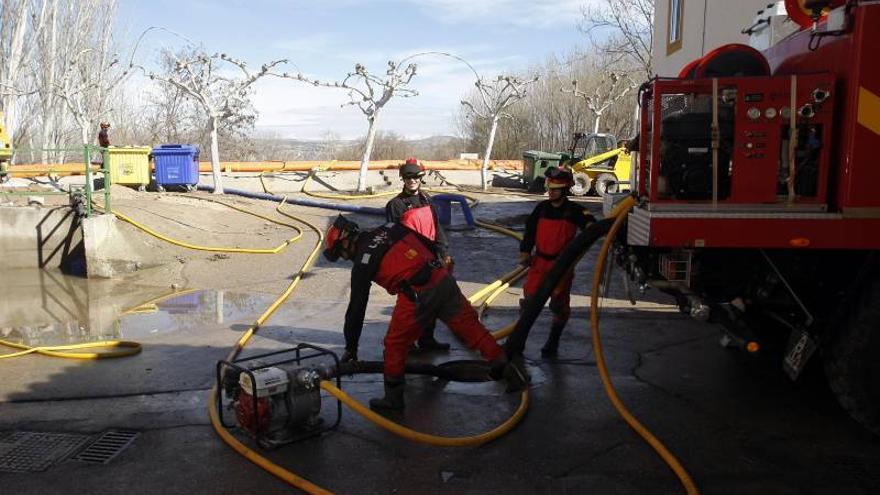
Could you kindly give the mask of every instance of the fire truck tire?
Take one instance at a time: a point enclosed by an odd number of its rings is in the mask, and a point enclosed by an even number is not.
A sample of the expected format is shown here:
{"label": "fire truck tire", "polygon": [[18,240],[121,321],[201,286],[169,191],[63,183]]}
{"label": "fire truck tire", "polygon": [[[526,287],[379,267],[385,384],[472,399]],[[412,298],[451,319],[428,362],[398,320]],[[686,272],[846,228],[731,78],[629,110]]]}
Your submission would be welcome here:
{"label": "fire truck tire", "polygon": [[839,328],[834,329],[835,334],[824,356],[825,371],[830,386],[842,407],[856,420],[876,435],[880,435],[880,280],[868,281],[858,295],[857,300]]}
{"label": "fire truck tire", "polygon": [[617,178],[614,174],[604,173],[598,176],[594,185],[594,190],[599,197],[604,197],[606,194],[619,192],[619,186]]}
{"label": "fire truck tire", "polygon": [[587,173],[579,172],[573,174],[573,178],[574,184],[570,190],[571,194],[575,196],[584,196],[588,194],[591,190],[592,181]]}

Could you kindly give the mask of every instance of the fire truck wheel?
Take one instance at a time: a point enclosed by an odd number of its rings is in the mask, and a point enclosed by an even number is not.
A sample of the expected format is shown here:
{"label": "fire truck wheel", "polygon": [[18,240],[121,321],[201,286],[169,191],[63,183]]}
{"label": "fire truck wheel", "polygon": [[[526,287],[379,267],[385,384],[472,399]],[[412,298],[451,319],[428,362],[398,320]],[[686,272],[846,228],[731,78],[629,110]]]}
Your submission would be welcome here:
{"label": "fire truck wheel", "polygon": [[875,434],[880,436],[880,281],[874,280],[866,283],[858,295],[856,302],[843,320],[843,325],[834,329],[832,340],[824,355],[825,372],[830,386],[842,407],[856,420]]}
{"label": "fire truck wheel", "polygon": [[619,185],[616,177],[614,174],[604,173],[598,176],[595,183],[594,188],[598,196],[603,197],[607,194],[612,193],[617,193],[619,190]]}
{"label": "fire truck wheel", "polygon": [[573,178],[574,184],[570,189],[571,194],[575,196],[583,196],[587,194],[591,189],[591,185],[592,181],[587,174],[582,172],[578,172],[573,174]]}

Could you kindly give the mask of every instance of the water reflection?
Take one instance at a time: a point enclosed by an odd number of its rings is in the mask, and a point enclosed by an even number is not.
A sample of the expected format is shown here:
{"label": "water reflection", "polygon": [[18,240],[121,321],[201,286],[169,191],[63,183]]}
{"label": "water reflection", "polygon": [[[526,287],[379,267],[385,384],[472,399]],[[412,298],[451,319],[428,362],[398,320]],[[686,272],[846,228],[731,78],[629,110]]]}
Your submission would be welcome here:
{"label": "water reflection", "polygon": [[27,269],[0,272],[0,282],[5,289],[0,301],[0,339],[32,346],[59,345],[118,339],[136,340],[159,334],[209,330],[237,323],[250,323],[272,302],[272,296],[233,293],[215,290],[172,290],[142,286],[129,282],[87,279],[64,275],[59,271]]}
{"label": "water reflection", "polygon": [[190,290],[172,292],[129,308],[122,313],[120,319],[120,329],[125,338],[130,340],[158,334],[173,332],[192,332],[220,326],[225,328],[229,325],[251,323],[271,304],[273,298],[269,296],[239,293],[220,290]]}

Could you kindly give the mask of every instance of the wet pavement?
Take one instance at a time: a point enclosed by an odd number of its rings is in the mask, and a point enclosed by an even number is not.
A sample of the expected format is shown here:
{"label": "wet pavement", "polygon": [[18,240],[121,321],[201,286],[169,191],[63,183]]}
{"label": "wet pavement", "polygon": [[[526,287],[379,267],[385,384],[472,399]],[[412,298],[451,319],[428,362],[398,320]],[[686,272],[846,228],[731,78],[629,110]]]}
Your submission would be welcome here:
{"label": "wet pavement", "polygon": [[[298,492],[244,459],[223,443],[210,426],[205,409],[216,363],[275,297],[268,294],[210,289],[187,291],[125,283],[67,278],[55,272],[17,272],[3,276],[5,293],[0,304],[0,338],[41,346],[116,338],[135,340],[145,346],[138,356],[94,362],[31,356],[0,362],[0,462],[11,450],[6,433],[26,431],[94,435],[112,427],[140,432],[134,442],[106,465],[66,459],[37,474],[0,472],[1,493],[27,494],[288,493]],[[603,301],[602,340],[615,388],[626,405],[678,457],[703,493],[838,494],[880,493],[880,442],[851,421],[838,407],[813,368],[801,383],[791,384],[773,363],[747,358],[718,344],[718,328],[683,317],[663,295],[652,294],[632,308],[616,283]],[[589,338],[586,299],[595,249],[576,270],[574,314],[556,360],[539,358],[549,323],[547,312],[537,320],[525,354],[532,380],[530,409],[521,425],[499,440],[476,448],[442,448],[415,444],[393,436],[346,409],[336,431],[265,453],[273,462],[337,493],[483,493],[598,494],[684,493],[676,478],[657,456],[617,415],[603,392]],[[263,327],[246,350],[246,355],[278,350],[304,341],[340,352],[349,267],[321,260],[296,293]],[[517,407],[518,395],[505,393],[500,383],[458,383],[412,376],[407,382],[407,411],[397,419],[418,430],[452,436],[478,434],[504,421]],[[511,269],[517,244],[497,234],[479,230],[450,233],[461,285],[467,294]],[[374,287],[362,340],[361,359],[381,360],[381,343],[394,299]],[[514,223],[534,205],[525,197],[481,204],[480,217]],[[497,328],[515,319],[519,289],[511,288],[483,317],[488,327]],[[381,376],[360,375],[343,379],[343,388],[361,402],[381,392]],[[432,363],[475,357],[458,342],[449,353],[414,354],[413,360]],[[334,400],[324,399],[323,415],[330,422],[336,410]],[[447,330],[440,327],[438,339],[455,342]],[[236,433],[249,446],[250,439]]]}

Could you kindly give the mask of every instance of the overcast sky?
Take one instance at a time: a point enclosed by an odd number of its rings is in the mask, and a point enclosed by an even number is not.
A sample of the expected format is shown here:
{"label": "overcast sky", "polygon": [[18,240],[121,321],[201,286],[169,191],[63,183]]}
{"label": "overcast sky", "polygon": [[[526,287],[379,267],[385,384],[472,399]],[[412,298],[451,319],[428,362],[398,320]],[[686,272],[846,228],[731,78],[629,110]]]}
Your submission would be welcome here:
{"label": "overcast sky", "polygon": [[[453,53],[469,61],[483,77],[491,77],[501,72],[520,71],[544,61],[550,54],[565,54],[588,42],[577,28],[583,4],[596,0],[282,0],[228,0],[213,2],[197,0],[120,0],[120,23],[128,33],[138,34],[149,26],[160,26],[204,45],[211,54],[217,50],[248,61],[254,67],[273,59],[288,58],[291,62],[289,72],[300,71],[321,80],[340,80],[359,62],[375,73],[383,73],[388,60],[398,60],[415,53],[434,51]],[[345,139],[365,135],[366,119],[357,107],[339,107],[349,100],[343,90],[313,87],[287,80],[265,78],[256,84],[255,106],[259,112],[258,130],[275,132],[283,138],[318,139],[330,130]],[[474,75],[464,64],[444,57],[426,56],[416,60],[420,69],[412,85],[421,94],[414,98],[391,100],[381,118],[379,130],[392,130],[410,138],[454,134],[454,117],[463,95],[473,87]],[[180,47],[186,42],[164,31],[151,31],[137,53],[140,60],[156,62],[161,47]]]}

